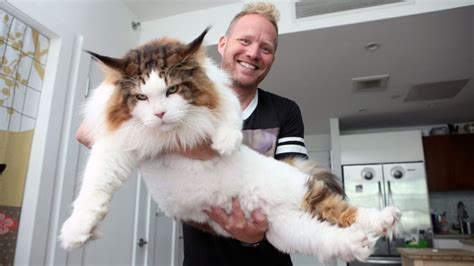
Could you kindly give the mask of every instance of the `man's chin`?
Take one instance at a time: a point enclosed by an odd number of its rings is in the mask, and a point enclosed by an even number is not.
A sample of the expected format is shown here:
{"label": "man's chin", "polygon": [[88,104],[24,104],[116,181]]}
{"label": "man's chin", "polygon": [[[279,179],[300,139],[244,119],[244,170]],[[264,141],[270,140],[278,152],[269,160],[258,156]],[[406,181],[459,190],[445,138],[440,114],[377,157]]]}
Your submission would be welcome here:
{"label": "man's chin", "polygon": [[233,86],[236,87],[246,89],[253,89],[258,87],[259,82],[257,82],[254,80],[249,81],[251,80],[234,79],[233,82]]}

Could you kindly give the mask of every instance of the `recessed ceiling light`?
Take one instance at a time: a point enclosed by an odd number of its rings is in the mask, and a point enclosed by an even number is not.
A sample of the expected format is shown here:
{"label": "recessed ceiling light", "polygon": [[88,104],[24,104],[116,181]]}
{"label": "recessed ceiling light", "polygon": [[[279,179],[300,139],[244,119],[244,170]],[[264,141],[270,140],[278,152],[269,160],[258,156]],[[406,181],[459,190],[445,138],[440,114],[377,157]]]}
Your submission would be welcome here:
{"label": "recessed ceiling light", "polygon": [[369,51],[374,51],[380,48],[381,45],[379,43],[373,42],[369,42],[371,43],[366,44],[365,49]]}

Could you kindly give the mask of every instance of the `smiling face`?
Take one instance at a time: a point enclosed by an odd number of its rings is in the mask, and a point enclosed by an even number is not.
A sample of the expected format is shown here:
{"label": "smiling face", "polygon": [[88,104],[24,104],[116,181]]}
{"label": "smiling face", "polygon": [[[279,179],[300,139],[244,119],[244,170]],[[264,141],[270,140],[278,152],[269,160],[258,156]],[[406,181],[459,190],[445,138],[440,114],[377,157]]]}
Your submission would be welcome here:
{"label": "smiling face", "polygon": [[236,21],[227,35],[222,37],[219,41],[218,50],[222,57],[221,67],[231,75],[234,88],[247,89],[256,89],[258,85],[265,77],[270,70],[274,59],[277,41],[277,33],[275,28],[267,19],[260,15],[256,14],[248,14]]}

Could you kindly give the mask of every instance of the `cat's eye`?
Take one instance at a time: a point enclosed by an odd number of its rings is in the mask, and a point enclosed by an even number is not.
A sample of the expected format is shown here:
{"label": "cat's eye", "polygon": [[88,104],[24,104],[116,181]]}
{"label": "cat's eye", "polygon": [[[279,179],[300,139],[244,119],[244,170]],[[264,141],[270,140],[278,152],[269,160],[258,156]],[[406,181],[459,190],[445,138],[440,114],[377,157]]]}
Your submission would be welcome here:
{"label": "cat's eye", "polygon": [[136,98],[141,101],[149,100],[148,99],[148,97],[146,95],[142,94],[136,94]]}
{"label": "cat's eye", "polygon": [[168,96],[177,92],[178,92],[178,86],[176,85],[174,86],[172,86],[168,88],[166,92],[166,96]]}

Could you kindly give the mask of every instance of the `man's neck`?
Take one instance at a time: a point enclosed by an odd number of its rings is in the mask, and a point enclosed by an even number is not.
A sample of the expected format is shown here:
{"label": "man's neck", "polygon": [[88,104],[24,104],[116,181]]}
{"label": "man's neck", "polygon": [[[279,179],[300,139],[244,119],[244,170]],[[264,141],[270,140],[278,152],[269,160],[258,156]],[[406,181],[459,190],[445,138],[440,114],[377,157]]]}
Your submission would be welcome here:
{"label": "man's neck", "polygon": [[241,110],[245,110],[247,107],[251,102],[255,96],[256,92],[257,92],[257,88],[243,88],[233,87],[234,90],[237,94],[239,98],[241,109]]}

